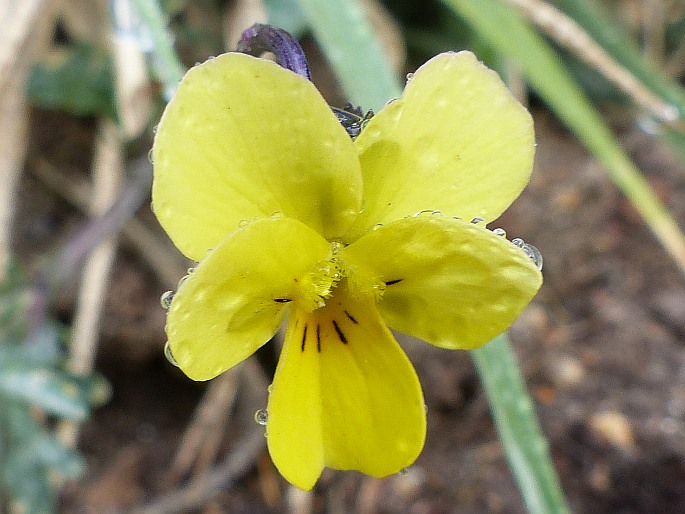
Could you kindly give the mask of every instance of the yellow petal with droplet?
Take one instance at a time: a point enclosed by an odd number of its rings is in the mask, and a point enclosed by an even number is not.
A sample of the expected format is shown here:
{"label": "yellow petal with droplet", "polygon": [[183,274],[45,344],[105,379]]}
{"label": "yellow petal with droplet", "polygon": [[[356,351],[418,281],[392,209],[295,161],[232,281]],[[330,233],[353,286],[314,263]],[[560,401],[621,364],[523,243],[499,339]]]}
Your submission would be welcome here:
{"label": "yellow petal with droplet", "polygon": [[152,195],[154,211],[164,228],[181,251],[191,259],[200,260],[208,249],[214,247],[242,221],[278,213],[298,219],[330,239],[340,236],[348,227],[361,206],[361,178],[357,156],[351,141],[315,87],[306,79],[271,62],[242,54],[231,53],[219,56],[191,69],[180,83],[177,93],[165,110],[157,130],[153,149],[154,179]]}
{"label": "yellow petal with droplet", "polygon": [[346,260],[365,269],[387,284],[378,309],[390,327],[438,346],[452,349],[480,347],[508,328],[532,299],[542,283],[542,274],[521,248],[481,226],[455,219],[436,217],[419,217],[404,219],[378,228],[345,249],[343,255]]}
{"label": "yellow petal with droplet", "polygon": [[311,489],[325,466],[342,470],[357,470],[375,477],[391,475],[412,464],[423,448],[426,427],[423,395],[415,371],[404,353],[379,316],[371,294],[352,295],[343,280],[324,308],[308,313],[295,311],[290,323],[268,403],[267,439],[270,453],[281,474],[292,483],[306,490]]}
{"label": "yellow petal with droplet", "polygon": [[439,210],[450,216],[458,216],[468,220],[479,216],[489,221],[499,216],[520,193],[529,180],[534,156],[534,137],[532,120],[528,112],[512,96],[495,72],[485,67],[469,52],[439,54],[419,68],[408,83],[401,98],[388,104],[373,118],[355,141],[360,156],[364,181],[365,208],[345,239],[352,241],[374,224],[390,222],[423,210]]}
{"label": "yellow petal with droplet", "polygon": [[271,338],[281,324],[286,307],[298,294],[298,279],[317,262],[327,256],[330,246],[321,236],[302,223],[290,218],[263,218],[235,231],[203,260],[178,289],[169,309],[166,329],[171,353],[182,371],[195,380],[210,379],[245,359]]}

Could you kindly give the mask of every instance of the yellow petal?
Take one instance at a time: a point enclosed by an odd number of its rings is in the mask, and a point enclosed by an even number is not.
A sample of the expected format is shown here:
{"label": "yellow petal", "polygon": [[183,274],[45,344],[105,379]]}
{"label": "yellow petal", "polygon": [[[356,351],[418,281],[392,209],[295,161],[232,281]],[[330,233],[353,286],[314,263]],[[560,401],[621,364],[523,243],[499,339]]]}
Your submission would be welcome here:
{"label": "yellow petal", "polygon": [[357,156],[352,142],[314,86],[305,79],[268,61],[241,54],[232,53],[217,57],[193,68],[186,74],[175,96],[167,107],[157,129],[153,151],[154,173],[153,208],[162,225],[179,248],[191,259],[200,260],[243,220],[280,213],[300,220],[330,239],[341,236],[359,210],[361,198],[361,178]]}
{"label": "yellow petal", "polygon": [[503,237],[494,234],[486,228],[459,220],[437,217],[404,219],[378,228],[345,249],[343,255],[346,260],[368,270],[387,285],[378,309],[389,326],[397,330],[420,338],[435,345],[451,349],[479,347],[501,333],[512,323],[531,300],[541,285],[543,276],[525,252]]}
{"label": "yellow petal", "polygon": [[207,256],[181,285],[172,302],[168,315],[166,329],[171,352],[179,366],[193,380],[208,380],[245,359],[273,336],[282,321],[285,307],[297,293],[297,281],[303,273],[329,254],[329,244],[315,232],[300,222],[289,218],[264,218],[237,230]]}
{"label": "yellow petal", "polygon": [[425,437],[425,408],[419,381],[410,362],[380,318],[371,295],[351,296],[343,279],[325,307],[310,313],[294,310],[269,398],[267,432],[269,450],[276,466],[286,479],[305,490],[311,489],[325,466],[342,470],[357,470],[375,477],[389,476],[412,464],[422,449]]}
{"label": "yellow petal", "polygon": [[532,120],[529,114],[511,95],[496,73],[485,67],[469,52],[440,54],[420,67],[408,83],[401,98],[389,104],[371,120],[355,142],[360,155],[364,180],[365,208],[346,239],[352,241],[370,227],[378,223],[386,223],[423,210],[439,210],[450,216],[457,216],[469,220],[477,216],[489,221],[499,216],[520,193],[529,180],[534,156],[534,137]]}

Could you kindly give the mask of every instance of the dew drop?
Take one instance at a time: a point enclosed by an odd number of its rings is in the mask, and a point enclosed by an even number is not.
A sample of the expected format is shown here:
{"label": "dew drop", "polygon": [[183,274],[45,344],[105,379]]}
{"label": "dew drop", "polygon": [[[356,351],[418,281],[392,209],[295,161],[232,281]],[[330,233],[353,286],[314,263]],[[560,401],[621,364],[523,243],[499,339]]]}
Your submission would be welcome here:
{"label": "dew drop", "polygon": [[525,242],[520,238],[514,238],[516,239],[512,239],[511,243],[515,246],[519,248],[523,248],[525,244]]}
{"label": "dew drop", "polygon": [[260,409],[255,412],[254,419],[256,423],[262,426],[266,426],[266,425],[268,421],[268,411],[265,409]]}
{"label": "dew drop", "polygon": [[543,258],[541,253],[535,246],[525,243],[522,248],[526,255],[531,259],[538,269],[538,270],[542,270],[543,264]]}
{"label": "dew drop", "polygon": [[407,73],[406,77],[406,81],[409,82],[413,79],[414,75],[414,73]]}
{"label": "dew drop", "polygon": [[169,309],[173,300],[175,293],[174,291],[170,290],[165,292],[161,295],[160,301],[161,305],[165,310]]}
{"label": "dew drop", "polygon": [[184,282],[190,278],[190,275],[184,275],[179,281],[177,285],[177,290],[180,289]]}
{"label": "dew drop", "polygon": [[430,209],[426,209],[428,210],[422,210],[414,214],[413,217],[419,217],[428,216],[432,215],[434,211]]}
{"label": "dew drop", "polygon": [[243,220],[240,220],[239,225],[238,223],[239,228],[245,228],[249,223],[249,221],[245,219],[241,219]]}
{"label": "dew drop", "polygon": [[374,229],[374,231],[379,229],[379,228],[383,227],[383,224],[379,223],[380,224],[376,224],[372,229],[373,231]]}
{"label": "dew drop", "polygon": [[401,476],[405,476],[407,475],[409,471],[408,468],[403,468],[398,471],[397,475]]}
{"label": "dew drop", "polygon": [[171,351],[169,342],[168,341],[165,343],[164,350],[164,354],[166,358],[170,363],[176,367],[179,367]]}
{"label": "dew drop", "polygon": [[471,221],[472,224],[478,224],[483,222],[484,220],[484,218],[480,217],[473,217]]}
{"label": "dew drop", "polygon": [[498,235],[496,236],[506,237],[506,232],[504,229],[500,228],[496,228],[492,230],[493,234]]}
{"label": "dew drop", "polygon": [[150,149],[147,155],[148,160],[152,165],[153,161],[153,151],[154,150]]}

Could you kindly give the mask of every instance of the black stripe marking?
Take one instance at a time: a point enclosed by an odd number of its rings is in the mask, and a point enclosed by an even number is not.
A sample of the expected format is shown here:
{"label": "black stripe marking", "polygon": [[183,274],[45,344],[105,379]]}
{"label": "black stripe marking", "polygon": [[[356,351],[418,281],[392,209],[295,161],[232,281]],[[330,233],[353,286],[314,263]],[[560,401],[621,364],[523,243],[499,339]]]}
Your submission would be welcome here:
{"label": "black stripe marking", "polygon": [[320,326],[318,323],[317,325],[316,335],[317,339],[317,350],[320,354],[321,350],[321,345],[320,330]]}
{"label": "black stripe marking", "polygon": [[394,280],[387,281],[385,282],[386,286],[388,286],[393,285],[398,283],[402,281],[404,279],[396,279]]}
{"label": "black stripe marking", "polygon": [[302,337],[301,346],[301,350],[302,352],[305,350],[305,346],[306,340],[307,330],[308,326],[306,325],[305,325]]}
{"label": "black stripe marking", "polygon": [[358,322],[348,311],[344,310],[345,315],[347,316],[349,320],[353,322],[354,324],[358,324]]}
{"label": "black stripe marking", "polygon": [[338,336],[342,343],[347,344],[348,342],[347,338],[346,337],[341,330],[339,326],[335,320],[332,320],[332,323]]}

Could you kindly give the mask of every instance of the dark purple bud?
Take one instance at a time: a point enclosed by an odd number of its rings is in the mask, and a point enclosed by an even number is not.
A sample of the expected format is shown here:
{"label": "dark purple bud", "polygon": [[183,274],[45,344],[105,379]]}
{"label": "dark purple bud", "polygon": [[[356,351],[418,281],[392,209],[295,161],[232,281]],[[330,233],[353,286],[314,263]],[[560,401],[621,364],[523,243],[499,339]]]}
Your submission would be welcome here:
{"label": "dark purple bud", "polygon": [[279,65],[311,80],[311,74],[303,51],[297,40],[284,30],[267,25],[257,23],[244,31],[235,51],[259,57],[266,52],[273,53]]}

